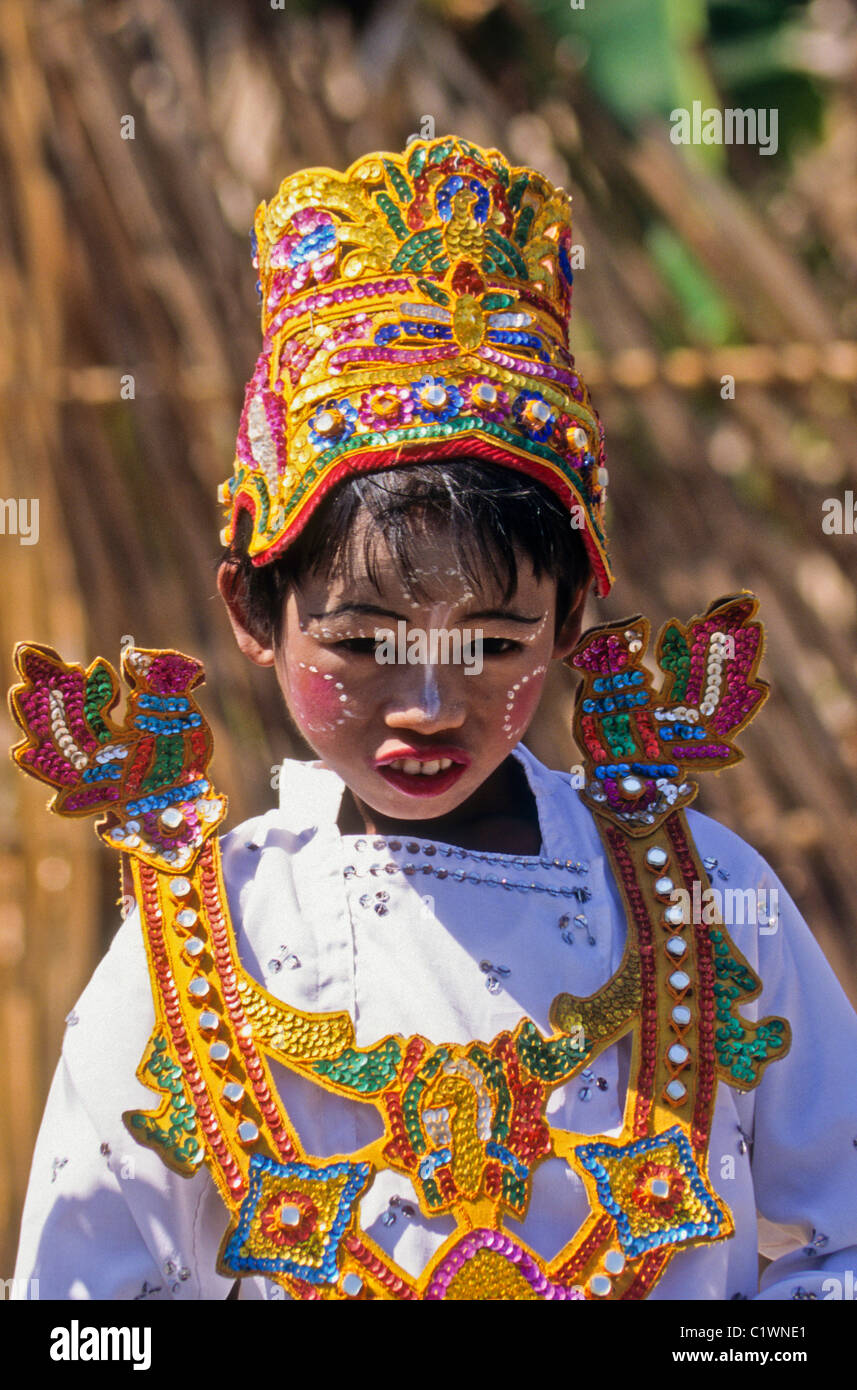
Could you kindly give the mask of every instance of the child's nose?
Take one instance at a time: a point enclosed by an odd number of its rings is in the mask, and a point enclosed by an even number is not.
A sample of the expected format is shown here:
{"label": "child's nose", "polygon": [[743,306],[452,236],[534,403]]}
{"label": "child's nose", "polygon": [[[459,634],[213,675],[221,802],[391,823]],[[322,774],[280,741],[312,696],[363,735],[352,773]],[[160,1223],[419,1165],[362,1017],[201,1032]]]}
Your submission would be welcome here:
{"label": "child's nose", "polygon": [[389,728],[419,730],[425,732],[461,727],[466,718],[466,705],[459,682],[443,667],[427,663],[402,670],[394,680],[393,692],[386,705],[385,722]]}

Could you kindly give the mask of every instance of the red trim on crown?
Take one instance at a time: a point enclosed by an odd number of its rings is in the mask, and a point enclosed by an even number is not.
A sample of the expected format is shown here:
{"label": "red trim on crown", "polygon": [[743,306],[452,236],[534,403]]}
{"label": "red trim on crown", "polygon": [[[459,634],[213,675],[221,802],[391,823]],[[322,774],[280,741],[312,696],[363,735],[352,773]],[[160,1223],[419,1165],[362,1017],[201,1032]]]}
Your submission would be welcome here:
{"label": "red trim on crown", "polygon": [[[351,473],[373,471],[427,459],[473,457],[524,473],[549,487],[566,508],[580,503],[587,517],[587,525],[580,532],[594,572],[597,596],[602,597],[611,589],[612,579],[604,551],[592,532],[589,510],[582,493],[575,490],[556,468],[527,454],[496,445],[477,435],[467,435],[440,440],[403,441],[384,450],[357,451],[350,453],[328,471],[314,489],[289,527],[265,550],[252,556],[254,566],[266,565],[280,557],[301,532],[318,506],[334,486]],[[239,490],[233,500],[233,524],[242,509],[254,514],[253,498]]]}

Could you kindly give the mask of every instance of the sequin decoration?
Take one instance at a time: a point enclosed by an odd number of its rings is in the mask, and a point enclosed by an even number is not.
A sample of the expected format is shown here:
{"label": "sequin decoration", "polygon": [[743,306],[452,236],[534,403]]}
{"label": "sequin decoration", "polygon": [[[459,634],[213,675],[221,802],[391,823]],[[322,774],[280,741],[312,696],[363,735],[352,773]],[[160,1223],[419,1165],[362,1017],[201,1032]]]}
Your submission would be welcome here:
{"label": "sequin decoration", "polygon": [[583,1289],[566,1287],[549,1279],[531,1253],[510,1237],[494,1230],[476,1229],[457,1243],[435,1270],[425,1295],[427,1300],[468,1301],[502,1300],[531,1301],[554,1299],[563,1301],[584,1300]]}
{"label": "sequin decoration", "polygon": [[603,431],[568,346],[571,308],[571,206],[568,197],[533,170],[511,168],[500,153],[454,137],[412,143],[403,155],[364,156],[342,175],[327,169],[308,169],[287,177],[274,197],[256,212],[253,243],[262,301],[263,348],[245,394],[232,477],[218,492],[228,520],[222,538],[228,545],[242,509],[253,518],[250,552],[257,564],[274,560],[296,536],[333,483],[354,472],[463,453],[534,475],[586,519],[582,535],[601,594],[612,582],[604,526],[605,485]]}
{"label": "sequin decoration", "polygon": [[760,982],[723,930],[712,926],[710,932],[715,954],[716,981],[714,985],[718,1026],[715,1033],[718,1065],[727,1073],[731,1083],[747,1088],[755,1085],[766,1062],[778,1055],[785,1055],[791,1036],[788,1023],[783,1018],[769,1017],[755,1023],[738,1017],[734,1005],[754,997],[760,992]]}
{"label": "sequin decoration", "polygon": [[[579,795],[588,806],[635,836],[646,836],[674,811],[691,803],[698,789],[687,773],[721,769],[741,759],[733,741],[767,696],[767,685],[756,678],[763,647],[761,624],[752,620],[759,603],[747,593],[715,601],[702,617],[693,618],[685,627],[673,619],[661,634],[654,652],[662,675],[657,690],[644,662],[650,629],[645,619],[629,629],[626,621],[607,624],[587,633],[567,662],[583,674],[575,709],[575,737],[584,754],[587,784]],[[715,649],[717,686],[704,686],[706,662]]]}
{"label": "sequin decoration", "polygon": [[[656,719],[640,724],[649,688],[635,677],[649,628],[638,619],[601,630],[577,650],[595,709],[584,758],[596,823],[627,913],[627,942],[617,973],[589,998],[560,992],[551,1003],[549,1035],[526,1018],[490,1039],[457,1045],[392,1035],[360,1048],[348,1013],[312,1014],[278,1000],[243,970],[230,917],[215,826],[225,803],[206,783],[211,734],[201,717],[188,731],[190,688],[201,680],[201,667],[177,653],[136,653],[128,669],[145,675],[126,760],[107,753],[117,736],[107,717],[115,684],[104,662],[89,668],[96,681],[43,648],[27,648],[20,667],[29,680],[12,704],[28,738],[17,750],[22,767],[57,788],[116,786],[135,799],[100,825],[102,835],[123,850],[143,930],[157,1022],[137,1077],[161,1096],[156,1109],[124,1116],[133,1134],[186,1176],[206,1162],[231,1219],[219,1267],[224,1274],[265,1273],[295,1299],[635,1299],[647,1296],[678,1247],[729,1237],[732,1217],[706,1177],[710,1128],[719,1081],[747,1090],[789,1045],[789,1026],[780,1019],[743,1020],[738,1009],[762,987],[721,923],[691,925],[669,917],[671,892],[705,875],[678,802],[693,792],[683,781],[654,780],[667,807],[631,821],[617,812],[647,793],[648,772],[632,763],[631,741],[655,735]],[[418,840],[360,836],[346,877],[367,876],[367,910],[386,909],[394,897],[382,886],[391,870],[422,881],[426,869],[460,884],[495,881],[507,891],[530,891],[525,855],[507,875],[508,858]],[[689,702],[701,661],[740,724],[761,638],[740,638],[754,599],[717,604],[698,659],[694,623],[662,639],[667,676]],[[273,1084],[269,1058],[325,1091],[377,1109],[384,1132],[355,1155],[317,1160],[306,1153]],[[389,1202],[381,1226],[404,1214],[451,1217],[456,1228],[416,1279],[359,1229],[358,1199],[383,1169],[407,1179],[415,1203]],[[591,1213],[554,1259],[546,1262],[504,1228],[525,1216],[537,1167],[549,1157],[562,1160],[585,1182]],[[554,1089],[571,1083],[574,1103],[596,1102],[610,1084],[597,1059],[609,1044],[630,1032],[634,1045],[621,1130],[608,1139],[554,1128],[547,1112]],[[541,861],[558,872],[550,889],[587,903],[586,862]],[[291,268],[326,263],[322,241],[298,242],[289,251]],[[595,935],[586,912],[557,906],[561,932]],[[495,959],[474,963],[489,989],[501,989],[510,967]],[[139,804],[171,779],[186,798],[160,807]],[[183,836],[188,858],[178,864],[156,836]],[[683,704],[668,725],[693,730],[696,707]],[[299,958],[283,943],[270,964],[298,969]],[[745,665],[733,679],[729,633]],[[99,778],[113,764],[129,765],[127,773]],[[457,281],[476,293],[470,272]],[[82,725],[77,699],[90,702]],[[181,1291],[182,1265],[170,1290]]]}
{"label": "sequin decoration", "polygon": [[202,1165],[205,1152],[195,1106],[189,1096],[181,1066],[171,1057],[166,1037],[160,1030],[155,1030],[141,1065],[141,1078],[166,1094],[161,1110],[154,1115],[144,1112],[129,1112],[127,1123],[134,1137],[140,1142],[159,1150],[169,1166],[185,1175],[192,1173]]}
{"label": "sequin decoration", "polygon": [[660,1246],[680,1244],[702,1236],[712,1238],[731,1233],[731,1222],[697,1166],[687,1136],[680,1127],[676,1126],[659,1134],[622,1146],[605,1141],[580,1146],[575,1152],[579,1162],[595,1179],[601,1204],[613,1216],[621,1246],[627,1256],[634,1257]]}
{"label": "sequin decoration", "polygon": [[306,1163],[282,1164],[255,1154],[250,1164],[250,1187],[238,1217],[238,1227],[227,1243],[221,1260],[225,1269],[237,1273],[289,1273],[312,1284],[336,1282],[341,1241],[354,1204],[367,1182],[369,1165],[344,1162],[316,1166]]}
{"label": "sequin decoration", "polygon": [[210,732],[191,693],[204,677],[200,662],[173,651],[149,651],[132,647],[123,651],[123,671],[129,686],[124,724],[116,724],[108,713],[120,696],[119,682],[113,667],[100,658],[86,670],[66,664],[52,648],[21,643],[16,647],[15,660],[24,681],[9,694],[16,717],[27,737],[11,751],[20,766],[57,790],[50,807],[60,814],[107,813],[97,828],[104,841],[116,849],[130,851],[156,865],[183,869],[226,814],[225,799],[214,795],[205,772],[213,750]]}

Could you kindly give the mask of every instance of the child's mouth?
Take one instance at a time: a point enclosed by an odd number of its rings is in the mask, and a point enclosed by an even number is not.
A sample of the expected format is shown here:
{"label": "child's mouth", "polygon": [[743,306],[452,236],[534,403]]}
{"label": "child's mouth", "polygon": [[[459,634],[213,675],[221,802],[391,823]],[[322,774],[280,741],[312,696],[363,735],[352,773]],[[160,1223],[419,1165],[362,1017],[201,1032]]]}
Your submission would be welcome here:
{"label": "child's mouth", "polygon": [[432,796],[441,794],[454,784],[465,771],[470,761],[465,754],[457,752],[454,759],[440,750],[430,750],[430,754],[411,754],[388,758],[384,762],[376,764],[376,769],[390,785],[412,796]]}

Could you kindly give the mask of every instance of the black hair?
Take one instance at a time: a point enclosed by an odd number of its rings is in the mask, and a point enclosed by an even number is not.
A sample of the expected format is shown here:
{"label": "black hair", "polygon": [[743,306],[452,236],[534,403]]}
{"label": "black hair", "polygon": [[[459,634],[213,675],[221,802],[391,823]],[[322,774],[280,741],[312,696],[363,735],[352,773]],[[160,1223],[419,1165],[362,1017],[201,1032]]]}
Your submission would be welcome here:
{"label": "black hair", "polygon": [[508,602],[518,588],[516,549],[528,557],[537,581],[543,574],[557,579],[556,632],[560,631],[591,568],[579,529],[573,528],[568,510],[546,485],[503,466],[463,458],[395,467],[353,476],[336,487],[320,504],[282,559],[254,567],[246,553],[252,526],[248,512],[241,512],[233,542],[220,558],[236,565],[247,626],[275,643],[279,640],[286,592],[306,573],[351,579],[357,572],[357,521],[364,510],[370,523],[363,531],[362,563],[375,585],[378,541],[383,537],[399,576],[416,598],[423,588],[410,557],[409,542],[418,528],[426,532],[429,519],[447,530],[458,567],[472,584],[480,583],[487,569]]}

